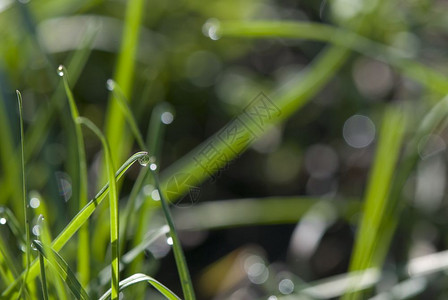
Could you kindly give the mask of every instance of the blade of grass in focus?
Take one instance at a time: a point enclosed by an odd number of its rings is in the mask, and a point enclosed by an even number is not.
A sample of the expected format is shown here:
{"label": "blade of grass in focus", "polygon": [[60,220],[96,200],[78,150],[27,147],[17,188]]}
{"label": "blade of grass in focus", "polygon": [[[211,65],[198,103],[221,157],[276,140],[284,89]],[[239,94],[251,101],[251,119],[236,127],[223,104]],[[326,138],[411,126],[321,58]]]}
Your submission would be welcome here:
{"label": "blade of grass in focus", "polygon": [[118,299],[119,291],[119,229],[118,206],[118,196],[114,171],[114,166],[109,144],[105,137],[97,127],[89,119],[82,117],[78,117],[77,122],[84,125],[94,132],[97,137],[101,140],[107,167],[108,177],[110,186],[109,191],[110,213],[110,236],[112,255],[111,272],[112,276],[111,281],[111,294],[112,300]]}
{"label": "blade of grass in focus", "polygon": [[[64,281],[66,283],[70,290],[77,299],[84,299],[88,300],[89,296],[77,279],[75,275],[66,262],[57,252],[50,248],[44,245],[40,241],[36,240],[32,242],[34,246],[39,253],[45,257],[50,264]],[[52,255],[48,255],[51,251]]]}
{"label": "blade of grass in focus", "polygon": [[[22,103],[23,103],[21,94],[18,90],[16,91],[17,95],[19,112],[20,132],[20,148],[21,162],[22,184],[22,193],[23,205],[25,229],[25,243],[26,241],[25,248],[26,261],[24,278],[22,282],[21,291],[22,293],[25,287],[26,289],[26,281],[30,266],[31,262],[31,244],[30,231],[29,227],[30,223],[28,213],[28,209],[26,189],[25,171],[24,148],[24,130],[23,126]],[[19,292],[19,293],[23,298],[23,294]]]}
{"label": "blade of grass in focus", "polygon": [[[81,127],[76,121],[79,115],[75,100],[69,85],[68,74],[66,68],[61,64],[58,69],[58,75],[62,77],[66,94],[68,99],[71,115],[73,126],[74,124],[77,151],[78,171],[77,173],[79,185],[77,194],[79,198],[78,202],[79,204],[79,209],[82,209],[88,203],[87,179],[88,181],[87,167],[85,149]],[[90,254],[89,231],[89,223],[88,221],[80,228],[78,236],[79,241],[77,254],[78,274],[81,284],[86,285],[90,282]]]}
{"label": "blade of grass in focus", "polygon": [[[141,282],[146,282],[153,286],[155,288],[164,296],[168,299],[173,300],[180,300],[180,298],[175,295],[175,294],[162,284],[156,280],[151,277],[144,274],[135,274],[120,282],[120,291],[125,289],[130,286],[134,285]],[[112,290],[108,290],[99,300],[105,300],[109,298]]]}
{"label": "blade of grass in focus", "polygon": [[[385,111],[380,131],[374,163],[369,176],[368,185],[365,197],[363,213],[357,233],[353,252],[350,264],[350,271],[356,271],[379,267],[378,263],[378,254],[383,251],[382,247],[387,248],[389,245],[382,245],[378,244],[378,240],[381,235],[387,233],[379,231],[382,223],[386,222],[386,219],[389,215],[388,208],[390,204],[389,194],[394,177],[394,173],[401,149],[406,126],[406,117],[403,110],[392,106]],[[357,292],[351,293],[350,288],[343,299],[358,299],[362,297],[362,292]]]}
{"label": "blade of grass in focus", "polygon": [[[55,251],[59,251],[74,235],[77,231],[89,218],[104,199],[109,191],[109,183],[107,183],[97,194],[70,222],[60,233],[52,243],[52,247]],[[128,169],[138,160],[147,155],[147,152],[138,152],[129,158],[119,169],[115,174],[116,180],[119,180]],[[18,288],[24,273],[22,273],[19,278],[4,291],[1,295],[3,297],[9,298],[16,292]],[[38,275],[38,267],[36,263],[33,263],[30,268],[27,280],[29,281]]]}
{"label": "blade of grass in focus", "polygon": [[407,76],[421,83],[434,91],[444,94],[448,93],[448,78],[441,73],[424,65],[417,62],[404,50],[393,48],[373,41],[356,33],[346,30],[319,23],[303,22],[289,22],[267,21],[248,22],[240,21],[228,21],[217,24],[216,35],[224,37],[265,38],[273,38],[271,37],[285,38],[306,39],[331,43],[337,46],[345,47],[389,64],[400,69]]}

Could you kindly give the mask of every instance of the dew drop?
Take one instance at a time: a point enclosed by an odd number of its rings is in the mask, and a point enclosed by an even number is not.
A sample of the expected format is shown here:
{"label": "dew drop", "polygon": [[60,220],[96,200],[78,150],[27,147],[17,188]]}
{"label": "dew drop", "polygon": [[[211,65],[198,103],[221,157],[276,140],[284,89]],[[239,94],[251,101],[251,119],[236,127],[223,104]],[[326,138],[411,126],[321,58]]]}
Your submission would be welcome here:
{"label": "dew drop", "polygon": [[63,65],[59,65],[58,70],[57,68],[57,73],[60,77],[64,76],[64,67]]}
{"label": "dew drop", "polygon": [[166,239],[167,244],[171,246],[172,244],[173,246],[173,238],[171,237],[167,237],[167,241]]}
{"label": "dew drop", "polygon": [[38,198],[34,197],[30,199],[30,206],[34,209],[38,208],[40,205],[40,200]]}
{"label": "dew drop", "polygon": [[204,35],[208,37],[213,40],[218,40],[220,37],[218,33],[218,32],[220,25],[219,21],[217,20],[218,19],[212,18],[208,20],[207,20],[202,29]]}
{"label": "dew drop", "polygon": [[7,219],[3,217],[1,217],[0,220],[0,225],[5,225],[7,223]]}
{"label": "dew drop", "polygon": [[138,161],[140,164],[141,165],[145,167],[146,166],[147,166],[150,161],[150,157],[147,155],[146,155],[142,156],[142,157],[138,159]]}
{"label": "dew drop", "polygon": [[154,171],[157,169],[157,165],[155,163],[151,163],[153,164],[150,164],[150,168],[153,172]]}
{"label": "dew drop", "polygon": [[294,283],[289,279],[284,279],[282,280],[281,280],[278,286],[279,292],[285,295],[291,294],[294,290]]}
{"label": "dew drop", "polygon": [[172,113],[170,112],[163,112],[161,115],[161,119],[162,123],[167,125],[172,123],[174,119],[174,117]]}
{"label": "dew drop", "polygon": [[41,232],[41,227],[38,225],[34,225],[32,229],[32,233],[36,236],[40,236]]}
{"label": "dew drop", "polygon": [[160,195],[158,190],[156,189],[155,189],[151,192],[151,196],[153,200],[158,201],[160,200]]}
{"label": "dew drop", "polygon": [[106,86],[109,91],[113,91],[115,89],[115,85],[116,85],[114,81],[112,79],[108,79],[106,82]]}

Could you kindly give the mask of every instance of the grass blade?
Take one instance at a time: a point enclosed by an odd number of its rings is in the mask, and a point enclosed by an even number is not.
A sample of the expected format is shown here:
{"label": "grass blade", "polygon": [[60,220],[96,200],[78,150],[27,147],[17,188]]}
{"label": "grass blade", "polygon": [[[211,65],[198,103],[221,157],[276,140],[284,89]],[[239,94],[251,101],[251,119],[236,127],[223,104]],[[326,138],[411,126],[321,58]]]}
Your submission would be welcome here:
{"label": "grass blade", "polygon": [[[175,295],[175,294],[162,284],[156,280],[149,276],[142,274],[135,274],[120,282],[120,291],[125,289],[130,286],[134,285],[141,282],[147,282],[155,288],[163,295],[168,299],[173,300],[179,300],[180,298]],[[101,296],[99,300],[105,300],[109,298],[112,290],[108,290],[105,294]]]}
{"label": "grass blade", "polygon": [[78,117],[77,122],[84,125],[94,132],[101,141],[103,147],[105,159],[107,166],[108,175],[110,187],[109,189],[110,211],[110,234],[112,254],[111,272],[112,274],[111,286],[112,290],[112,300],[118,299],[119,289],[119,229],[118,206],[118,197],[115,177],[114,172],[114,167],[109,144],[105,137],[97,127],[89,120],[83,117]]}
{"label": "grass blade", "polygon": [[[22,98],[21,94],[18,90],[16,91],[18,100],[19,114],[20,128],[21,160],[22,184],[22,189],[23,205],[25,225],[25,231],[26,237],[25,241],[26,261],[25,272],[22,283],[21,292],[26,284],[26,283],[31,261],[31,242],[29,225],[30,223],[28,213],[28,209],[26,189],[25,170],[24,147],[24,130],[23,126],[22,105]],[[22,296],[24,294],[20,293]]]}
{"label": "grass blade", "polygon": [[217,28],[217,35],[225,37],[268,38],[276,37],[285,38],[306,39],[331,43],[337,46],[345,47],[371,57],[385,62],[401,70],[407,76],[427,86],[437,92],[444,94],[448,93],[448,78],[442,74],[417,62],[408,56],[405,51],[390,47],[370,40],[358,34],[342,29],[319,23],[303,22],[291,22],[263,21],[253,22],[236,21],[232,22],[221,22]]}
{"label": "grass blade", "polygon": [[[66,283],[70,290],[77,299],[84,299],[88,300],[89,296],[77,279],[75,275],[63,258],[55,251],[51,248],[43,245],[40,241],[36,240],[32,242],[34,246],[40,254],[44,256],[53,268],[57,271],[59,275],[64,281]],[[48,254],[51,253],[51,255]]]}
{"label": "grass blade", "polygon": [[[142,21],[142,16],[144,11],[144,0],[132,0],[127,2],[124,30],[123,29],[120,53],[118,59],[114,79],[121,87],[124,95],[127,99],[130,99],[131,93],[131,85],[133,81],[133,77],[135,66],[135,59],[140,31],[140,25]],[[124,134],[124,118],[117,101],[110,100],[109,107],[106,116],[106,135],[108,140],[114,147],[111,154],[114,161],[119,161],[126,152],[130,144],[128,139]],[[103,177],[107,174],[105,168],[101,173]]]}
{"label": "grass blade", "polygon": [[143,150],[147,150],[141,133],[139,129],[136,121],[132,113],[132,112],[127,103],[128,101],[125,95],[122,90],[116,82],[109,78],[107,81],[107,89],[113,93],[113,99],[117,101],[126,119],[129,124],[139,146]]}
{"label": "grass blade", "polygon": [[[47,284],[47,279],[45,267],[45,262],[44,257],[40,251],[38,255],[40,268],[41,276],[41,282],[43,298],[45,300],[49,300]],[[42,235],[46,235],[46,229],[44,229],[43,218],[41,214],[38,218],[37,225],[40,229],[39,228],[41,236]],[[46,242],[42,243],[40,236],[39,238],[39,242],[40,240],[43,245]],[[45,236],[43,239],[46,240]]]}
{"label": "grass blade", "polygon": [[150,168],[153,175],[156,189],[159,191],[160,199],[164,215],[170,230],[170,235],[172,242],[173,251],[179,275],[184,296],[186,300],[195,300],[195,295],[190,275],[186,261],[179,238],[178,237],[174,223],[169,208],[168,204],[162,191],[160,187],[159,181],[156,169],[151,166],[150,164]]}
{"label": "grass blade", "polygon": [[[88,178],[85,149],[81,127],[76,121],[79,115],[75,100],[70,88],[67,70],[62,64],[58,68],[58,75],[62,77],[66,94],[68,99],[72,120],[74,126],[77,150],[78,158],[77,156],[78,164],[78,181],[79,183],[77,196],[79,196],[79,209],[82,209],[88,203],[87,180]],[[87,285],[90,279],[90,254],[89,231],[89,222],[87,222],[79,229],[79,241],[77,262],[78,264],[78,273],[82,284]]]}
{"label": "grass blade", "polygon": [[[382,124],[374,164],[372,168],[365,197],[363,216],[358,230],[354,248],[350,265],[350,270],[355,271],[378,267],[378,254],[382,252],[387,245],[379,245],[378,242],[381,235],[386,233],[379,231],[381,225],[386,221],[389,216],[388,206],[392,205],[388,202],[395,199],[389,199],[390,191],[396,165],[399,156],[406,125],[404,112],[396,108],[389,108],[385,113]],[[345,299],[357,299],[363,295],[360,293],[354,293],[350,294],[346,294]]]}
{"label": "grass blade", "polygon": [[[52,243],[52,247],[55,251],[59,251],[73,236],[78,230],[89,218],[104,199],[109,191],[109,183],[107,183],[97,194],[70,222],[60,233]],[[129,158],[120,168],[115,175],[116,180],[119,180],[128,169],[138,160],[147,155],[147,152],[138,152]],[[14,293],[17,292],[18,287],[25,273],[22,273],[19,279],[9,286],[1,295],[2,297],[11,298]],[[34,262],[30,268],[29,274],[27,281],[33,280],[38,273],[38,265]]]}

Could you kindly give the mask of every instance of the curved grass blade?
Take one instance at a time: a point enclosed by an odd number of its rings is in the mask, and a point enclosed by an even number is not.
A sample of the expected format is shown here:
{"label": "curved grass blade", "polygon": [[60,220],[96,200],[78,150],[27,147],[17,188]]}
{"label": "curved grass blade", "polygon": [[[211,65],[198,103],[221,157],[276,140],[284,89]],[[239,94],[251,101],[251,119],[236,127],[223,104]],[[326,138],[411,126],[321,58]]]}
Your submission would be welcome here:
{"label": "curved grass blade", "polygon": [[16,90],[18,102],[19,111],[20,131],[21,156],[21,161],[22,183],[22,191],[23,203],[25,226],[25,232],[26,236],[25,241],[26,261],[25,272],[22,283],[20,295],[22,295],[22,292],[26,283],[27,278],[31,262],[31,242],[29,225],[30,223],[28,213],[28,208],[26,190],[25,170],[24,147],[24,130],[23,126],[22,103],[22,97],[20,91]]}
{"label": "curved grass blade", "polygon": [[103,147],[105,159],[107,165],[107,169],[110,187],[109,191],[110,209],[110,234],[112,254],[111,272],[112,276],[111,284],[112,294],[112,300],[118,299],[119,289],[119,229],[118,206],[118,199],[116,183],[114,173],[114,166],[108,142],[105,137],[97,127],[89,119],[82,117],[78,117],[77,122],[84,125],[94,132],[101,141]]}
{"label": "curved grass blade", "polygon": [[219,23],[216,34],[220,36],[254,38],[269,38],[276,37],[285,38],[306,39],[331,43],[337,46],[345,47],[365,55],[384,62],[398,68],[407,76],[425,85],[435,91],[444,94],[448,93],[448,78],[442,74],[417,62],[408,56],[405,51],[372,41],[365,37],[353,32],[346,30],[319,23],[305,22],[258,21],[258,22],[231,21]]}
{"label": "curved grass blade", "polygon": [[[141,282],[147,282],[155,288],[164,296],[168,299],[173,300],[179,300],[181,299],[177,296],[175,294],[162,284],[153,278],[144,274],[135,274],[120,282],[119,286],[121,291],[125,289],[130,286],[134,285]],[[106,293],[101,296],[99,300],[105,300],[109,298],[111,293],[111,292],[110,288]]]}
{"label": "curved grass blade", "polygon": [[[51,248],[42,244],[40,241],[36,240],[32,242],[34,246],[40,254],[44,256],[53,268],[57,271],[59,275],[64,281],[66,283],[70,290],[77,299],[84,299],[88,300],[89,296],[77,279],[75,275],[63,258],[59,254]],[[51,253],[51,255],[48,254]]]}
{"label": "curved grass blade", "polygon": [[26,243],[26,239],[25,234],[20,226],[19,222],[12,211],[7,207],[0,207],[0,214],[7,220],[6,224],[7,224],[14,236],[18,241],[20,247],[25,247]]}
{"label": "curved grass blade", "polygon": [[[87,181],[88,179],[85,149],[81,127],[76,121],[79,116],[78,110],[75,101],[74,97],[70,88],[68,77],[68,73],[66,69],[62,64],[58,68],[58,75],[62,77],[66,94],[68,99],[72,120],[75,130],[75,134],[78,158],[78,178],[77,182],[79,182],[78,191],[79,200],[78,201],[80,210],[88,203]],[[79,277],[82,284],[87,285],[90,279],[90,254],[89,231],[89,223],[87,222],[80,228],[78,237],[79,241],[77,256],[78,270]]]}
{"label": "curved grass blade", "polygon": [[[70,222],[60,233],[52,243],[52,247],[55,251],[59,251],[78,230],[88,219],[102,202],[109,191],[109,183],[107,183],[97,194]],[[123,175],[135,162],[144,157],[147,156],[147,152],[138,152],[129,158],[120,168],[115,174],[116,180],[119,180]],[[20,277],[3,292],[1,296],[9,299],[13,294],[17,292],[20,283],[25,273],[22,273]],[[38,265],[34,261],[29,270],[29,274],[27,281],[33,280],[38,273]]]}

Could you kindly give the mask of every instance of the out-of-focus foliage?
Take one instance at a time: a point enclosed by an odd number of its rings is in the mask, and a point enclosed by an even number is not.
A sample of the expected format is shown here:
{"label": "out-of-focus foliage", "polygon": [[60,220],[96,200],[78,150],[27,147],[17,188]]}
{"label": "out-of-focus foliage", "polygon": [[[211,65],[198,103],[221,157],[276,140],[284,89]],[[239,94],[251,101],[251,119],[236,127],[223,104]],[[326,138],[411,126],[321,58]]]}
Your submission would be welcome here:
{"label": "out-of-focus foliage", "polygon": [[[58,299],[68,299],[72,293],[87,293],[93,298],[106,297],[111,280],[111,260],[121,272],[112,276],[115,286],[119,276],[125,297],[144,298],[157,296],[194,298],[188,291],[189,271],[198,299],[325,299],[329,298],[366,299],[446,298],[446,248],[446,128],[448,80],[446,2],[425,0],[399,1],[326,0],[320,1],[229,0],[201,1],[0,0],[0,290],[7,298],[21,289],[23,297],[43,297],[43,286]],[[32,239],[42,239],[30,256],[37,258],[39,253],[49,255],[44,280],[41,287],[37,262],[25,273],[27,243],[22,192],[19,119],[15,89],[22,91],[23,101],[25,178]],[[103,130],[108,141],[115,170],[107,170],[100,141],[88,130],[79,131],[76,110]],[[110,218],[105,198],[115,171],[118,191],[118,219]],[[172,212],[159,209],[164,196],[173,203]],[[65,86],[56,69],[65,64]],[[160,190],[150,171],[160,171]],[[111,247],[110,229],[120,237]],[[83,170],[83,142],[86,154],[87,176]],[[45,216],[45,229],[37,223],[39,214]],[[137,159],[146,168],[130,167]],[[145,288],[141,281],[149,282],[155,289]],[[109,293],[118,298],[118,286]],[[26,286],[17,279],[27,277]],[[185,252],[186,268],[179,242]]]}

